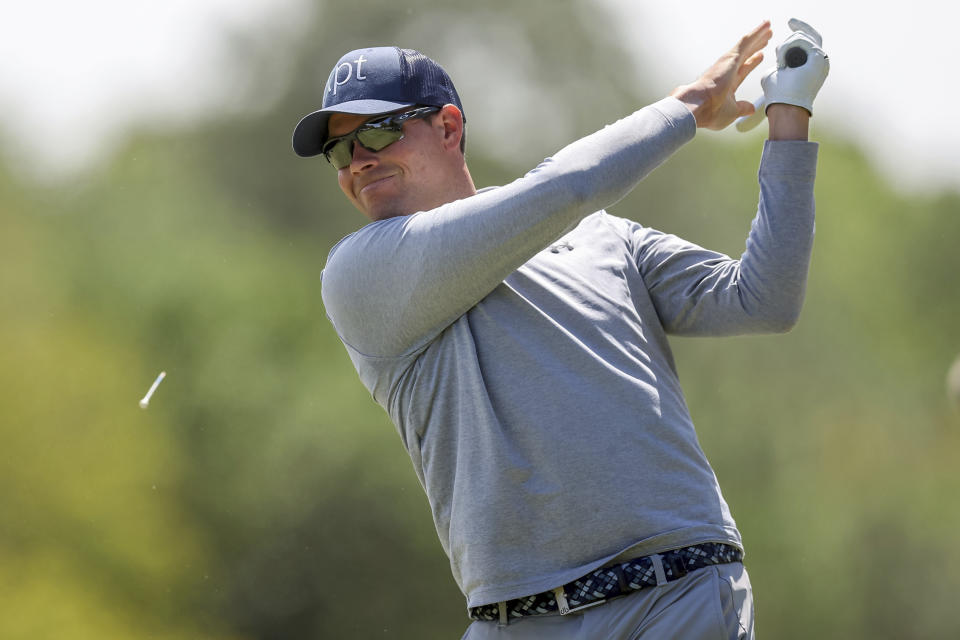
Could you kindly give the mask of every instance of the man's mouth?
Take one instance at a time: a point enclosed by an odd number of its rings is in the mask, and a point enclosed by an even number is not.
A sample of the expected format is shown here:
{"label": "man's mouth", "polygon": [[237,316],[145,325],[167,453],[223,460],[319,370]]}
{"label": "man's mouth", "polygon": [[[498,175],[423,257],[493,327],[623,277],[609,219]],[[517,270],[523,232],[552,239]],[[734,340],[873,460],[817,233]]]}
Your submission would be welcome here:
{"label": "man's mouth", "polygon": [[384,183],[388,180],[394,177],[394,174],[389,174],[384,176],[374,179],[364,184],[358,191],[358,195],[364,193],[367,189],[371,187],[376,188]]}

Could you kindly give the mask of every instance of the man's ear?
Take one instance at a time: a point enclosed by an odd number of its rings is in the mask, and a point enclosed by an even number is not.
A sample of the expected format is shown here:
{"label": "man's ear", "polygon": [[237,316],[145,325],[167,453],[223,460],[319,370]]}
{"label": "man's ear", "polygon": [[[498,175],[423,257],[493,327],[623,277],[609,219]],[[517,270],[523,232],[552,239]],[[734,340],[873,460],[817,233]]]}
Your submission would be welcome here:
{"label": "man's ear", "polygon": [[445,149],[455,148],[459,149],[462,136],[464,132],[464,125],[462,113],[458,107],[452,104],[445,104],[436,116],[443,129],[443,145]]}

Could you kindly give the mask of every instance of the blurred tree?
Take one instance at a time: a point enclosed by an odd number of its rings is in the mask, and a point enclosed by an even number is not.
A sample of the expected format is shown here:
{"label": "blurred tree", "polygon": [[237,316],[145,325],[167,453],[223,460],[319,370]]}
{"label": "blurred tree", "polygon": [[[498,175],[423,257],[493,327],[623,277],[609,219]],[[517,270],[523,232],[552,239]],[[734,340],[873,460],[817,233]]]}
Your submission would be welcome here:
{"label": "blurred tree", "polygon": [[79,263],[62,260],[54,230],[26,214],[33,206],[4,190],[0,231],[0,344],[4,365],[0,369],[0,498],[0,638],[132,637],[185,638],[221,637],[203,624],[195,595],[208,577],[206,538],[187,515],[178,498],[184,471],[176,440],[160,428],[162,421],[136,407],[140,384],[128,373],[140,369],[137,354],[124,341],[117,341],[101,315],[71,303],[66,271]]}

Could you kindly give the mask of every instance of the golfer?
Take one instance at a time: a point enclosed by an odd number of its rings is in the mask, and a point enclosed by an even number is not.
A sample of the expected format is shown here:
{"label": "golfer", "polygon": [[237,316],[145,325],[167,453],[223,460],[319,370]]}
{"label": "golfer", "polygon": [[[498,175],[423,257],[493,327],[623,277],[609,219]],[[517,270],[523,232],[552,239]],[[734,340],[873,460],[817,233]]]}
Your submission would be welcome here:
{"label": "golfer", "polygon": [[[325,310],[364,384],[392,419],[428,498],[438,534],[472,620],[464,638],[735,638],[753,635],[752,595],[738,529],[700,446],[682,392],[666,336],[784,332],[795,324],[802,305],[814,230],[814,177],[818,146],[806,141],[812,102],[828,71],[817,33],[795,30],[778,49],[778,67],[763,79],[770,133],[760,161],[758,210],[739,260],[605,212],[703,128],[722,129],[755,108],[733,96],[746,75],[758,66],[772,33],[766,21],[744,37],[693,83],[678,87],[669,96],[568,145],[508,185],[476,189],[464,156],[465,112],[450,77],[436,62],[413,50],[382,47],[351,51],[335,64],[324,89],[323,108],[304,117],[294,130],[293,147],[300,156],[324,155],[335,170],[343,193],[371,222],[332,248],[321,278]],[[809,54],[803,65],[789,68],[781,58],[794,46]]]}

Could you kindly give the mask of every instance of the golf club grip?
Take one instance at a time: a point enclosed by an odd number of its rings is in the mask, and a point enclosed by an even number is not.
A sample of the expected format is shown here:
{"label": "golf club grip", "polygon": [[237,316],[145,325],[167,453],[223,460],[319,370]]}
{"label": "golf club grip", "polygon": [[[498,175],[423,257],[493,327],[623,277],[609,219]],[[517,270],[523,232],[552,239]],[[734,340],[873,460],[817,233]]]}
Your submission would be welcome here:
{"label": "golf club grip", "polygon": [[[765,117],[765,113],[764,96],[760,96],[754,103],[755,111],[752,115],[738,118],[735,122],[735,126],[739,131],[744,132],[751,130]],[[802,67],[807,61],[808,57],[807,51],[803,48],[799,46],[794,46],[787,50],[784,55],[784,61],[787,67],[792,68]]]}
{"label": "golf club grip", "polygon": [[807,60],[807,52],[802,47],[796,46],[788,49],[784,56],[784,59],[787,67],[796,68],[804,65]]}

